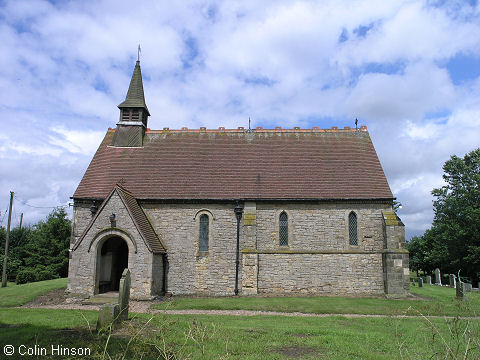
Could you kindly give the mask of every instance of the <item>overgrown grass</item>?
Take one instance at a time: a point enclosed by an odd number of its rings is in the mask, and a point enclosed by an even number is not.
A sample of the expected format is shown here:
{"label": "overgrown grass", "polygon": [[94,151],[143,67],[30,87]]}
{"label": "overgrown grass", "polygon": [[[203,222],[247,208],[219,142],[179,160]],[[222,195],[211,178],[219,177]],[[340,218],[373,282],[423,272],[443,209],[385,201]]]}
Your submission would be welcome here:
{"label": "overgrown grass", "polygon": [[[305,359],[441,359],[480,359],[480,320],[427,318],[422,315],[475,315],[480,307],[480,294],[469,293],[467,302],[456,301],[454,289],[432,286],[412,287],[411,292],[424,300],[397,300],[381,298],[306,297],[250,298],[178,298],[156,306],[172,308],[241,309],[291,312],[295,311],[325,313],[387,314],[398,315],[407,314],[419,316],[415,318],[349,318],[341,316],[325,317],[240,316],[186,315],[163,315],[131,314],[131,320],[122,323],[122,328],[112,331],[94,331],[98,312],[92,311],[49,309],[9,308],[4,306],[20,305],[47,291],[66,286],[66,279],[62,279],[16,286],[12,284],[0,291],[0,314],[0,354],[6,344],[14,345],[17,352],[20,345],[44,347],[49,350],[52,345],[60,345],[67,348],[89,348],[92,356],[81,358],[90,359],[273,359],[300,358]],[[17,353],[9,359],[24,358]]]}
{"label": "overgrown grass", "polygon": [[53,290],[67,287],[68,278],[62,278],[60,279],[48,280],[18,285],[9,282],[5,288],[0,288],[0,307],[7,307],[20,306],[31,301],[37,297]]}
{"label": "overgrown grass", "polygon": [[40,309],[5,309],[0,309],[0,345],[11,344],[17,348],[21,345],[47,347],[58,344],[64,347],[89,348],[92,352],[91,359],[131,359],[284,359],[291,358],[314,359],[383,359],[464,358],[464,352],[469,349],[466,359],[476,359],[480,356],[478,344],[470,343],[468,348],[463,334],[467,328],[472,339],[479,339],[480,321],[409,318],[370,318],[320,317],[316,318],[269,316],[242,317],[228,316],[155,315],[152,319],[150,315],[138,315],[123,324],[122,328],[115,331],[97,334],[88,328],[94,327],[97,312],[91,311]]}
{"label": "overgrown grass", "polygon": [[325,314],[364,314],[387,315],[398,315],[403,314],[409,310],[411,315],[417,315],[416,310],[424,315],[451,316],[475,316],[480,313],[480,293],[467,293],[467,301],[463,302],[459,301],[455,298],[455,289],[444,287],[426,285],[422,288],[412,287],[410,292],[417,296],[410,299],[395,299],[380,297],[365,298],[328,296],[296,297],[218,297],[211,298],[201,297],[175,297],[170,300],[154,305],[155,309],[192,309],[215,310],[249,310],[310,313]]}

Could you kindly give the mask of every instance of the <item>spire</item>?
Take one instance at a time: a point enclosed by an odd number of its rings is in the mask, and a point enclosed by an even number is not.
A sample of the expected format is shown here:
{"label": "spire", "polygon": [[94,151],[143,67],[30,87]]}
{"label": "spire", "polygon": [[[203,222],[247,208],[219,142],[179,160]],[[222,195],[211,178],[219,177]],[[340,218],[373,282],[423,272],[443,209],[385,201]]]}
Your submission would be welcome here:
{"label": "spire", "polygon": [[133,73],[128,91],[125,100],[120,104],[118,106],[120,110],[120,117],[112,143],[113,146],[134,147],[139,147],[143,146],[143,140],[147,126],[148,118],[150,114],[145,102],[142,77],[139,60],[137,60]]}
{"label": "spire", "polygon": [[145,100],[143,85],[141,70],[140,65],[140,61],[137,59],[129,87],[125,100],[117,106],[121,109],[124,108],[143,108],[146,110],[147,116],[150,116]]}

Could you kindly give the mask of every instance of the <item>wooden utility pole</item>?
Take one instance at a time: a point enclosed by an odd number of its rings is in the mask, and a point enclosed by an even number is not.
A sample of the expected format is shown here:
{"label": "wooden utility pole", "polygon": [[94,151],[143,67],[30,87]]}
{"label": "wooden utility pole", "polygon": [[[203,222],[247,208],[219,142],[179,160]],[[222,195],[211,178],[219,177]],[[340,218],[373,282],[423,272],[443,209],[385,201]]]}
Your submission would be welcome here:
{"label": "wooden utility pole", "polygon": [[20,221],[19,228],[20,232],[22,228],[23,219],[23,215],[25,214],[21,213]]}
{"label": "wooden utility pole", "polygon": [[13,191],[10,191],[10,198],[9,211],[7,228],[5,246],[4,259],[3,263],[2,280],[2,287],[6,287],[7,285],[7,280],[6,271],[7,265],[8,247],[10,230],[11,222],[11,218],[12,208],[14,193]]}

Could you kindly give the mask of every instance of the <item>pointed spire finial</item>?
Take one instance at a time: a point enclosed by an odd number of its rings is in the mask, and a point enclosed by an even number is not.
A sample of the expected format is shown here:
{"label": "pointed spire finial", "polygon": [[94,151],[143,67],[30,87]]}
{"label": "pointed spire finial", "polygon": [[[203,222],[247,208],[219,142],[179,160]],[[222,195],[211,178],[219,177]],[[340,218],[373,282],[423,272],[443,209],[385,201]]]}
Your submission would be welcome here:
{"label": "pointed spire finial", "polygon": [[358,129],[358,125],[357,127],[358,123],[358,119],[357,118],[355,120],[356,130]]}
{"label": "pointed spire finial", "polygon": [[139,43],[138,47],[137,60],[137,62],[140,62],[140,58],[141,48]]}
{"label": "pointed spire finial", "polygon": [[251,130],[251,120],[249,116],[249,130]]}
{"label": "pointed spire finial", "polygon": [[[145,100],[141,70],[140,64],[139,60],[137,60],[132,76],[126,97],[122,103],[117,106],[120,108],[142,108],[146,109],[148,117],[150,115]],[[141,50],[139,45],[138,52],[138,57]]]}

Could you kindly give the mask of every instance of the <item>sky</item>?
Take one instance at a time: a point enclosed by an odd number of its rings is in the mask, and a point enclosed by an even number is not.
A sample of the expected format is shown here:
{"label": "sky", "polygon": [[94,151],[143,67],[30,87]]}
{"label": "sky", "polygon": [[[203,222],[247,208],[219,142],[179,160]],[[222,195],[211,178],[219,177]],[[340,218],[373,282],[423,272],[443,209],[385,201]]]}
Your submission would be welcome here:
{"label": "sky", "polygon": [[148,125],[151,129],[248,126],[249,116],[254,127],[272,128],[354,126],[355,119],[367,127],[393,193],[402,206],[398,213],[406,226],[407,239],[428,229],[433,218],[431,189],[443,186],[442,165],[453,155],[462,156],[480,146],[480,7],[477,1],[320,0],[316,1],[132,1],[109,0],[82,1],[0,0],[0,190],[0,225],[5,226],[10,190],[15,192],[12,226],[18,225],[20,214],[24,212],[24,224],[33,224],[47,215],[55,206],[68,206],[72,196],[107,129],[115,127],[119,117],[117,105],[124,100],[135,63],[139,44],[146,101],[151,114]]}

